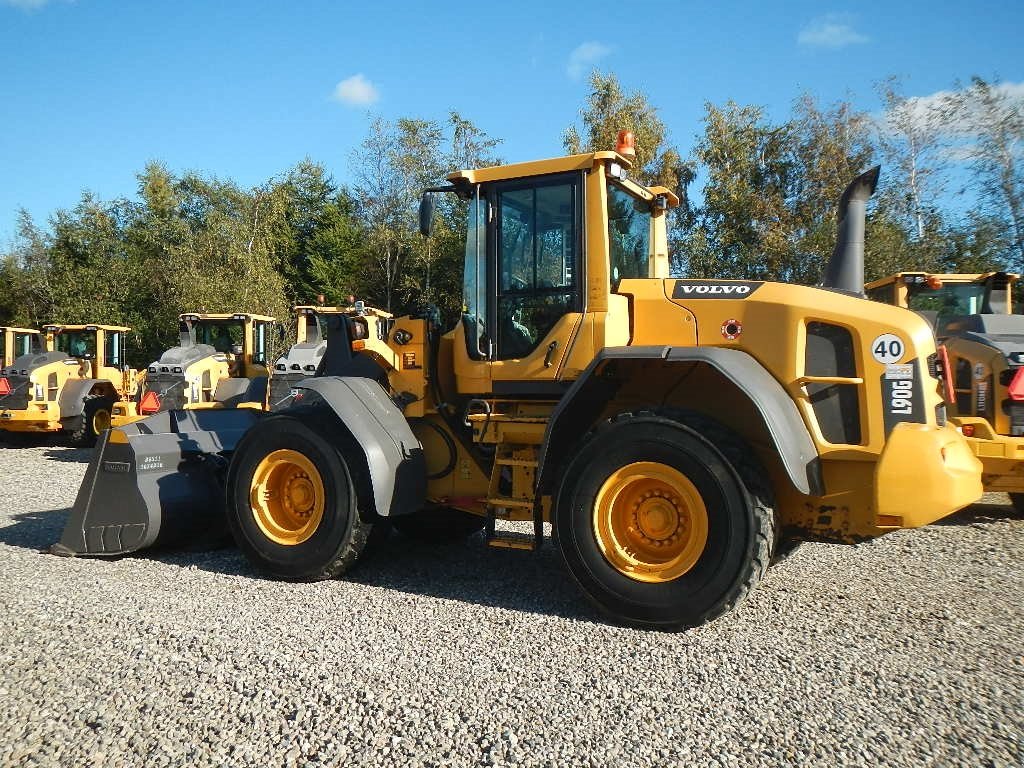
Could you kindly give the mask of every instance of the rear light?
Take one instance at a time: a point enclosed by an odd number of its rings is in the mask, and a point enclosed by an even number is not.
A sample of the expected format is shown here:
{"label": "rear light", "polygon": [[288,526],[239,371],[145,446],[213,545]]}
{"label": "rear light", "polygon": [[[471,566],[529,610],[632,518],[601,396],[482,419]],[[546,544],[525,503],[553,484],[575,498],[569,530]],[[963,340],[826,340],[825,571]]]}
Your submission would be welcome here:
{"label": "rear light", "polygon": [[366,339],[368,336],[368,326],[364,321],[354,320],[350,323],[351,333],[351,338],[354,340]]}
{"label": "rear light", "polygon": [[140,413],[149,415],[159,412],[160,406],[160,399],[155,391],[149,391],[144,396],[140,404],[139,409]]}
{"label": "rear light", "polygon": [[1012,380],[1009,385],[1008,390],[1009,397],[1013,400],[1018,401],[1024,400],[1024,367],[1018,368]]}
{"label": "rear light", "polygon": [[955,402],[955,393],[952,367],[949,360],[948,351],[944,345],[940,345],[937,350],[938,358],[937,364],[943,385],[944,390],[943,395],[946,402],[951,404]]}
{"label": "rear light", "polygon": [[7,378],[0,378],[0,396],[9,395],[12,391],[9,383]]}

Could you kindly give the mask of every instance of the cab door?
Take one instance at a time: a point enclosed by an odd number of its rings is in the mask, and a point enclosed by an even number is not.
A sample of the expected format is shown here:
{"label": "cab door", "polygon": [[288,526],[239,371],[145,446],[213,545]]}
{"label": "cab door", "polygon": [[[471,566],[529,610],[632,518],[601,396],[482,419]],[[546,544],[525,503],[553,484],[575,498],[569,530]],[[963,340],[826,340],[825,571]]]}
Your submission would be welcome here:
{"label": "cab door", "polygon": [[[480,215],[486,217],[486,247],[476,251],[485,264],[474,263],[473,255],[467,246],[467,308],[462,329],[470,360],[471,377],[481,383],[487,381],[492,394],[557,394],[561,388],[555,383],[566,353],[581,325],[583,309],[582,204],[583,174],[577,172],[498,183],[480,191]],[[486,290],[479,284],[486,273]]]}

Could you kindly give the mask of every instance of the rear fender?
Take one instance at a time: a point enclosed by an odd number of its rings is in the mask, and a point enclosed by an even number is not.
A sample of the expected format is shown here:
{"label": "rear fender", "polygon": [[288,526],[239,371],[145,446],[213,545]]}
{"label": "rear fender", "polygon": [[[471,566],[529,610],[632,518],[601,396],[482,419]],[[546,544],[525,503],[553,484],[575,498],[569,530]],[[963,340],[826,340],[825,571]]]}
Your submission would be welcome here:
{"label": "rear fender", "polygon": [[113,389],[109,381],[102,379],[76,379],[67,381],[61,390],[59,402],[61,418],[64,419],[79,416],[83,413],[85,398],[95,389],[108,393],[112,393]]}
{"label": "rear fender", "polygon": [[[556,461],[552,457],[569,455],[575,441],[591,427],[615,395],[624,379],[614,373],[616,361],[662,360],[667,364],[697,363],[710,366],[735,385],[751,403],[761,416],[787,476],[797,490],[803,495],[822,495],[824,487],[818,455],[814,442],[793,400],[778,381],[754,358],[743,351],[711,347],[623,347],[604,349],[563,396],[548,423],[540,458],[539,476],[541,493],[550,492],[555,484]],[[662,404],[655,400],[648,405],[656,409]]]}
{"label": "rear fender", "polygon": [[[412,513],[423,507],[426,491],[426,466],[421,444],[414,435],[404,415],[377,381],[358,377],[310,377],[294,386],[297,392],[292,405],[278,412],[286,414],[290,411],[303,409],[323,402],[340,423],[333,428],[343,427],[358,446],[369,475],[369,488],[372,495],[373,508],[380,517],[387,517]],[[338,436],[327,435],[339,446]]]}

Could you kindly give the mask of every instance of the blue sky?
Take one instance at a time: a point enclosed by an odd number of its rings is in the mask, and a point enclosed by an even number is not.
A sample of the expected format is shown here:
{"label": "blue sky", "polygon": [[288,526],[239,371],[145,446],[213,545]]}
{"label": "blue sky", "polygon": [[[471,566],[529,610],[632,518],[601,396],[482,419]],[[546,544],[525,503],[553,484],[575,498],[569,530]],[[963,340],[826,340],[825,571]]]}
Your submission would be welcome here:
{"label": "blue sky", "polygon": [[849,96],[864,109],[878,108],[872,84],[892,73],[903,76],[907,95],[926,96],[976,74],[1024,83],[1020,36],[1024,23],[1023,2],[698,3],[546,2],[487,3],[209,2],[117,2],[103,0],[0,0],[0,250],[11,241],[19,206],[43,223],[56,208],[73,206],[86,188],[106,199],[135,193],[135,174],[150,160],[161,160],[174,171],[195,170],[252,186],[280,173],[307,156],[325,164],[339,182],[348,178],[351,154],[366,134],[369,112],[389,118],[408,116],[442,119],[453,108],[504,142],[499,153],[511,162],[561,154],[561,133],[574,119],[587,93],[586,76],[592,66],[617,73],[627,88],[642,88],[659,108],[678,146],[687,151],[699,129],[704,101],[762,104],[778,117],[786,115],[793,99],[807,89],[826,101]]}

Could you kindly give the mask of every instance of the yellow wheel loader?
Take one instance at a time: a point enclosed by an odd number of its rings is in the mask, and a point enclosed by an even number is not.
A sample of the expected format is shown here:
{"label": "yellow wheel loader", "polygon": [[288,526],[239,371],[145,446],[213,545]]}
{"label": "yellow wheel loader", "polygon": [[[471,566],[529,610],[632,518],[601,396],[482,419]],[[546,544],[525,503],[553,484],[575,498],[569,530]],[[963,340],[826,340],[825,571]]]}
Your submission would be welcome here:
{"label": "yellow wheel loader", "polygon": [[179,344],[167,350],[147,367],[145,382],[134,400],[114,404],[113,426],[121,426],[162,411],[186,408],[265,407],[267,396],[267,342],[277,323],[273,317],[246,313],[185,313],[179,316]]}
{"label": "yellow wheel loader", "polygon": [[[429,236],[435,194],[456,195],[465,205],[464,300],[460,321],[445,333],[428,317],[400,316],[362,307],[340,316],[339,332],[330,336],[323,374],[296,381],[293,403],[279,412],[173,410],[109,432],[93,459],[55,554],[114,555],[190,538],[224,517],[244,555],[267,575],[292,581],[337,577],[356,564],[370,539],[390,523],[456,537],[483,526],[490,545],[527,549],[540,547],[547,522],[568,570],[586,596],[615,621],[667,631],[697,625],[728,612],[755,586],[787,540],[852,543],[934,521],[980,498],[980,466],[959,431],[947,424],[938,382],[930,373],[936,349],[930,326],[914,313],[863,299],[863,215],[879,169],[855,179],[840,202],[840,238],[823,289],[746,279],[670,279],[665,212],[679,201],[669,189],[643,186],[628,177],[634,154],[629,135],[614,150],[454,173],[445,187],[425,191],[420,210],[421,230]],[[533,521],[532,537],[496,530],[496,521]]]}
{"label": "yellow wheel loader", "polygon": [[88,446],[94,443],[98,435],[110,426],[112,410],[116,403],[134,396],[138,388],[139,372],[126,366],[124,359],[124,342],[127,326],[85,325],[48,325],[43,327],[44,348],[21,356],[0,373],[0,432],[15,434],[64,433],[75,446]]}
{"label": "yellow wheel loader", "polygon": [[[39,331],[35,330],[11,326],[0,326],[0,374],[5,369],[12,367],[17,358],[40,351]],[[5,394],[1,390],[0,394]]]}
{"label": "yellow wheel loader", "polygon": [[983,482],[986,492],[1008,492],[1016,511],[1024,514],[1024,316],[1012,313],[1012,292],[1020,275],[1002,272],[971,274],[935,274],[920,272],[902,272],[867,284],[866,289],[870,298],[916,311],[933,323],[948,376],[947,397],[951,419],[968,438],[968,444],[983,464]]}

